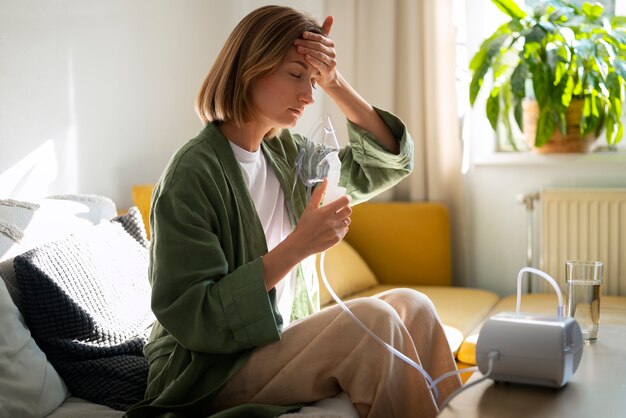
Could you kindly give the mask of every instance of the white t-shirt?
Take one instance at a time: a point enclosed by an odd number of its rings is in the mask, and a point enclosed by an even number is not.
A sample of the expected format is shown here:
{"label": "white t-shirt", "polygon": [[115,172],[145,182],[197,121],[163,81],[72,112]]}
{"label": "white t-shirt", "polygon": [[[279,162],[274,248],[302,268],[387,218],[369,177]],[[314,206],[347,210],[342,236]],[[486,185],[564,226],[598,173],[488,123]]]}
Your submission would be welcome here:
{"label": "white t-shirt", "polygon": [[[268,251],[275,247],[291,233],[292,229],[285,203],[284,194],[275,173],[267,162],[265,157],[260,148],[255,152],[250,152],[229,141],[231,147],[240,166],[265,234]],[[296,273],[294,269],[276,285],[276,294],[279,311],[283,318],[284,326],[289,325],[295,294]]]}

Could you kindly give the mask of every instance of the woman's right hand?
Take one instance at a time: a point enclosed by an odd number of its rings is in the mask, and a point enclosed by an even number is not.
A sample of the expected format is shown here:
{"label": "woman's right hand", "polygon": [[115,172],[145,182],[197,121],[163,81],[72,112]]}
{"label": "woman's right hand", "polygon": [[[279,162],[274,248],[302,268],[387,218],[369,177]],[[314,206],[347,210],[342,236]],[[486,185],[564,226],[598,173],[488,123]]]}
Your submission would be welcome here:
{"label": "woman's right hand", "polygon": [[288,239],[296,251],[300,251],[304,257],[321,252],[335,245],[340,242],[348,231],[348,227],[351,221],[350,216],[352,211],[349,205],[351,201],[349,196],[343,196],[336,200],[325,205],[321,206],[328,182],[325,179],[313,192],[310,200],[293,232]]}
{"label": "woman's right hand", "polygon": [[315,189],[300,219],[293,232],[278,245],[264,256],[262,261],[264,278],[267,290],[270,290],[300,262],[308,256],[321,252],[337,244],[347,233],[350,222],[350,215],[352,211],[349,205],[351,201],[348,196],[344,196],[332,202],[320,207],[327,187],[327,179]]}

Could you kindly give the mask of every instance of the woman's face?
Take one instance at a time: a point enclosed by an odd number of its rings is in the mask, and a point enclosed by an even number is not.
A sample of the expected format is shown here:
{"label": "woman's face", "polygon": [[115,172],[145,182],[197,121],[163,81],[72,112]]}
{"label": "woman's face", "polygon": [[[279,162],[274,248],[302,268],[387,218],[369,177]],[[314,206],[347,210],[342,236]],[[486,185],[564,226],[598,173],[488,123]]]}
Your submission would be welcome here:
{"label": "woman's face", "polygon": [[284,128],[293,127],[303,113],[305,107],[314,102],[313,91],[316,81],[319,77],[319,71],[305,61],[303,55],[297,53],[295,47],[291,47],[282,62],[275,71],[268,75],[255,81],[252,87],[252,96],[253,102],[258,112],[259,122],[275,128]]}

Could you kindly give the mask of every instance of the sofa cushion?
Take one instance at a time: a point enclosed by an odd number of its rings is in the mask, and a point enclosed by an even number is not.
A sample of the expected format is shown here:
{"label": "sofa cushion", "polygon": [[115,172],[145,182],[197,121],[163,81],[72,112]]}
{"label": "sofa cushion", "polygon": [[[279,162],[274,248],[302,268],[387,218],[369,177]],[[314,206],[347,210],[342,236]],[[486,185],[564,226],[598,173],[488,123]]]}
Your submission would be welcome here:
{"label": "sofa cushion", "polygon": [[123,411],[116,410],[103,405],[93,403],[80,398],[73,397],[69,397],[63,404],[49,415],[46,418],[116,418],[120,418],[124,415]]}
{"label": "sofa cushion", "polygon": [[[368,266],[358,253],[346,241],[341,241],[335,246],[326,251],[324,269],[327,279],[333,290],[340,298],[344,298],[359,292],[364,291],[377,285],[376,278]],[[324,306],[334,301],[322,281],[321,268],[318,257],[317,263],[320,291],[320,306]]]}
{"label": "sofa cushion", "polygon": [[145,184],[141,185],[133,185],[131,188],[131,194],[133,203],[139,210],[141,214],[145,227],[148,239],[150,238],[150,233],[149,216],[151,204],[151,199],[154,186],[153,184]]}
{"label": "sofa cushion", "polygon": [[353,207],[351,228],[345,238],[367,262],[380,284],[412,286],[448,286],[452,285],[450,223],[447,208],[439,203],[423,202],[417,203],[397,202],[371,203],[367,202]]}
{"label": "sofa cushion", "polygon": [[73,395],[118,409],[125,409],[143,398],[147,376],[147,364],[142,352],[150,328],[154,320],[150,307],[150,289],[147,277],[148,261],[147,249],[125,231],[121,223],[105,222],[86,230],[75,233],[61,240],[39,246],[15,258],[15,269],[22,300],[24,316],[35,338],[65,382]]}
{"label": "sofa cushion", "polygon": [[44,243],[62,238],[77,230],[90,227],[104,220],[108,221],[117,215],[115,205],[109,198],[96,195],[59,195],[55,197],[50,197],[30,202],[22,202],[8,199],[0,200],[0,219],[14,230],[18,231],[19,237],[14,237],[0,232],[0,275],[4,280],[15,302],[19,305],[19,297],[15,283],[15,276],[13,268],[13,257]]}
{"label": "sofa cushion", "polygon": [[[445,329],[452,352],[456,354],[465,338],[480,324],[490,310],[495,306],[499,299],[498,295],[492,292],[478,289],[441,286],[406,286],[422,293],[429,297],[435,306]],[[370,296],[399,287],[388,285],[379,285],[352,296],[352,298],[357,297]]]}

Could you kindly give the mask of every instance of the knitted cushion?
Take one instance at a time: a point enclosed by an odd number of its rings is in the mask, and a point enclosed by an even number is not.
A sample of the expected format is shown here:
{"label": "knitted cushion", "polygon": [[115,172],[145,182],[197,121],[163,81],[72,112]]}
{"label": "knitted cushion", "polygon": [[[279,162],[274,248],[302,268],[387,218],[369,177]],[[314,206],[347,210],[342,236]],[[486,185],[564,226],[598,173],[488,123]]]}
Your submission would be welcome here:
{"label": "knitted cushion", "polygon": [[135,205],[128,210],[126,214],[116,217],[111,220],[114,222],[119,222],[130,235],[141,244],[144,248],[148,248],[148,239],[146,229],[139,209]]}
{"label": "knitted cushion", "polygon": [[125,231],[121,223],[104,222],[98,225],[60,240],[40,246],[15,258],[15,271],[22,298],[24,316],[34,337],[65,382],[72,395],[119,409],[126,409],[144,397],[148,368],[142,350],[154,318],[150,308],[150,289],[148,281],[148,250]]}

